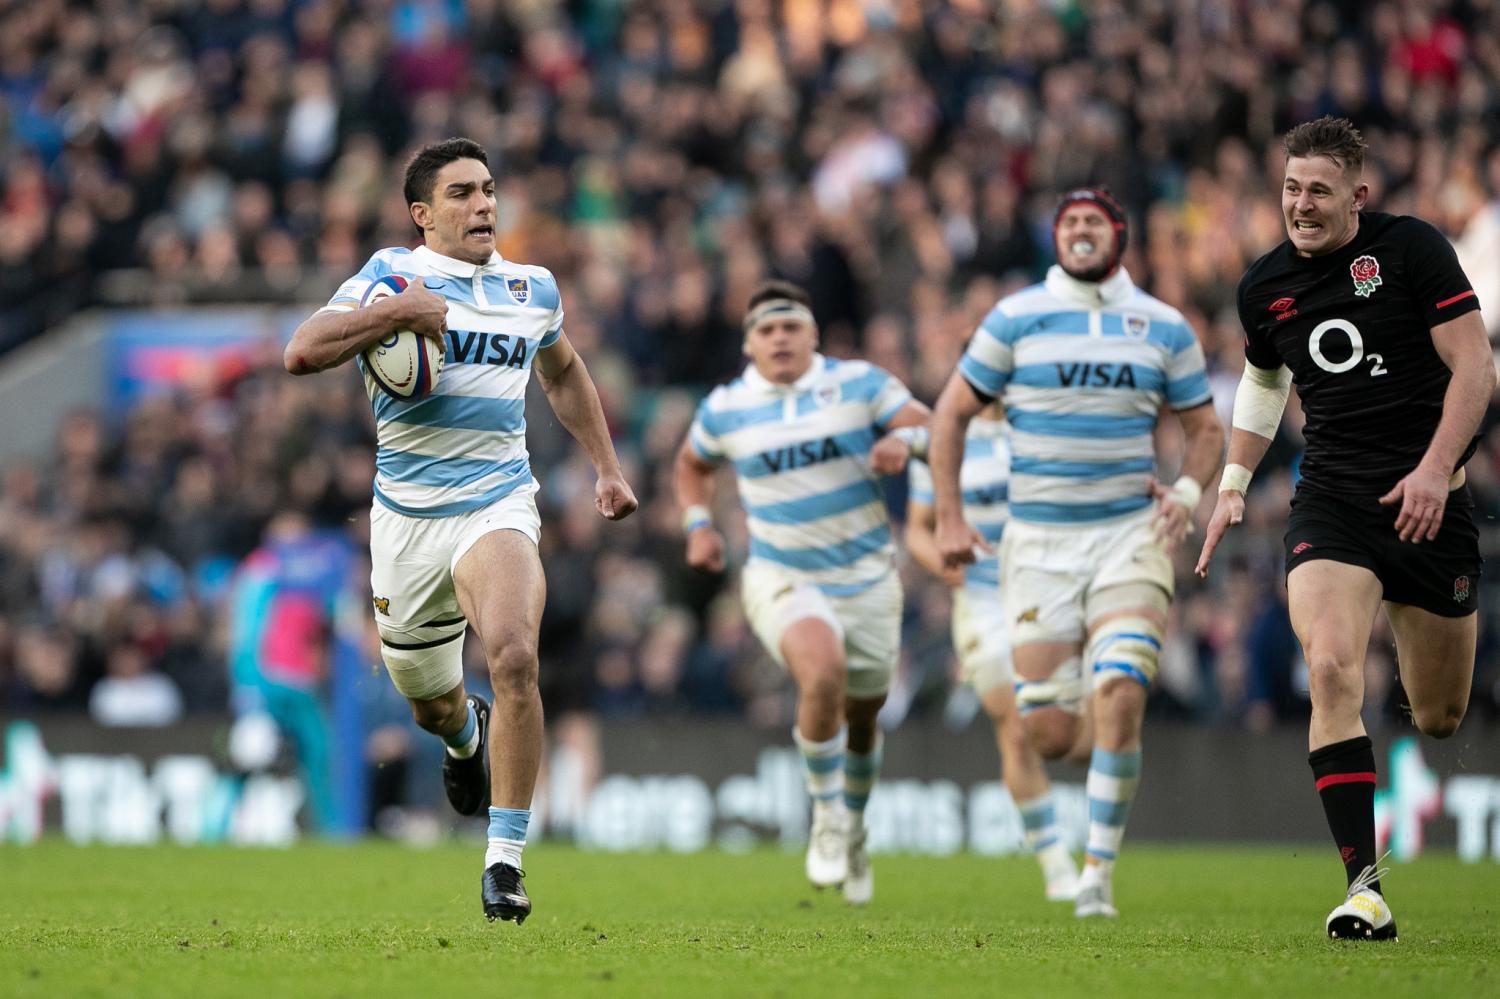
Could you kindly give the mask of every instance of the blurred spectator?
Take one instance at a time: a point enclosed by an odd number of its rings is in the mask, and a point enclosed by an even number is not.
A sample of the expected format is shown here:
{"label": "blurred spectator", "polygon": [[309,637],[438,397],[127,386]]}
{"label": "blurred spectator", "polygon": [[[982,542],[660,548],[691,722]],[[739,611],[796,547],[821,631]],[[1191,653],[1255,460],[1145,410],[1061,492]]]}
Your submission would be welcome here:
{"label": "blurred spectator", "polygon": [[110,650],[107,656],[104,676],[92,688],[89,699],[89,712],[95,721],[106,726],[162,727],[176,722],[183,712],[183,698],[169,677],[152,670],[149,658],[143,649],[133,644],[120,644]]}
{"label": "blurred spectator", "polygon": [[312,531],[307,516],[294,510],[279,514],[266,528],[264,544],[247,556],[236,575],[229,602],[228,658],[232,681],[231,702],[236,716],[268,715],[294,748],[316,824],[325,831],[335,827],[333,772],[327,684],[330,677],[334,626],[350,572],[349,542],[337,535],[319,536]]}

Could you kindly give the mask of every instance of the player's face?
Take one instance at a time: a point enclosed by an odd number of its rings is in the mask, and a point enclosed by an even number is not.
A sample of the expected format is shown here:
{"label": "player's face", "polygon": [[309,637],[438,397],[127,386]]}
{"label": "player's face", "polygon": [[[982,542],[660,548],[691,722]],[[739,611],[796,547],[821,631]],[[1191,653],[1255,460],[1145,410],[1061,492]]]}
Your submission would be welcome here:
{"label": "player's face", "polygon": [[806,373],[812,362],[812,356],[817,346],[816,328],[800,318],[770,318],[756,325],[745,338],[745,350],[758,372],[769,381],[788,385]]}
{"label": "player's face", "polygon": [[437,174],[430,202],[418,202],[412,206],[413,217],[422,228],[426,245],[436,253],[477,264],[488,260],[495,249],[495,220],[496,210],[495,183],[486,166],[477,160],[464,158],[445,164]]}
{"label": "player's face", "polygon": [[1098,281],[1107,276],[1115,251],[1116,234],[1112,223],[1102,210],[1092,204],[1082,203],[1070,207],[1064,211],[1057,224],[1056,237],[1058,260],[1064,271],[1076,278],[1087,281]]}
{"label": "player's face", "polygon": [[1335,251],[1354,238],[1358,227],[1358,214],[1368,197],[1368,187],[1358,177],[1327,156],[1289,157],[1286,163],[1282,194],[1282,206],[1288,237],[1300,256],[1317,256]]}

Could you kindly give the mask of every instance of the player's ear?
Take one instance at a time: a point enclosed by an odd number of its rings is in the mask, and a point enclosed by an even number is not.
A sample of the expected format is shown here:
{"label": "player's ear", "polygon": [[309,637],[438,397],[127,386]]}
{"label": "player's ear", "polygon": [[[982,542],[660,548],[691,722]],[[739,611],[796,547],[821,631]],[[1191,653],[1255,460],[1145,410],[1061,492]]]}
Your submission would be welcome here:
{"label": "player's ear", "polygon": [[425,231],[430,228],[431,218],[431,206],[424,202],[417,201],[409,205],[409,212],[412,219],[419,229]]}
{"label": "player's ear", "polygon": [[1369,196],[1369,186],[1366,182],[1362,181],[1356,185],[1353,194],[1353,204],[1354,210],[1358,211],[1364,208]]}

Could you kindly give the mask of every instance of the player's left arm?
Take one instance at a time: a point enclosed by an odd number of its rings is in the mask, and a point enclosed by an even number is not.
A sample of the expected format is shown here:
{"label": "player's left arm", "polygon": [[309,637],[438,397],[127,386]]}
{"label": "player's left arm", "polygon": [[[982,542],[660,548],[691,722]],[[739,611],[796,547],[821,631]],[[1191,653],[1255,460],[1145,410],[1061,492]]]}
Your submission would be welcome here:
{"label": "player's left arm", "polygon": [[1436,227],[1415,218],[1404,220],[1405,282],[1431,336],[1435,350],[1451,373],[1438,426],[1419,465],[1380,499],[1383,504],[1401,506],[1394,526],[1402,541],[1434,540],[1440,531],[1451,479],[1481,421],[1495,383],[1494,362],[1479,312],[1479,302],[1451,244]]}
{"label": "player's left arm", "polygon": [[883,422],[887,432],[872,446],[870,457],[872,470],[881,475],[895,475],[903,472],[910,457],[925,459],[929,440],[928,427],[932,412],[927,406],[914,398],[909,398],[895,413]]}
{"label": "player's left arm", "polygon": [[1200,502],[1204,490],[1219,470],[1224,449],[1225,435],[1212,401],[1178,411],[1176,415],[1184,432],[1185,448],[1181,474],[1171,486],[1152,480],[1150,487],[1151,494],[1157,501],[1157,511],[1154,520],[1158,537],[1172,550],[1191,529],[1192,517]]}
{"label": "player's left arm", "polygon": [[1165,401],[1176,414],[1185,435],[1185,449],[1181,474],[1171,486],[1152,480],[1149,493],[1158,501],[1154,520],[1157,538],[1171,551],[1191,529],[1192,517],[1199,504],[1204,490],[1219,469],[1224,449],[1224,432],[1214,408],[1201,344],[1191,327],[1184,320],[1169,326],[1168,341],[1170,353],[1165,366]]}
{"label": "player's left arm", "polygon": [[596,507],[606,519],[620,520],[636,510],[639,502],[624,477],[610,435],[596,388],[581,357],[572,346],[565,334],[559,333],[555,341],[538,350],[534,364],[536,374],[552,408],[564,426],[586,451],[596,471]]}
{"label": "player's left arm", "polygon": [[1476,309],[1430,328],[1435,350],[1451,372],[1438,427],[1419,465],[1380,500],[1385,505],[1401,504],[1395,527],[1402,541],[1436,540],[1442,523],[1450,482],[1458,463],[1479,428],[1496,383],[1493,355],[1480,313]]}

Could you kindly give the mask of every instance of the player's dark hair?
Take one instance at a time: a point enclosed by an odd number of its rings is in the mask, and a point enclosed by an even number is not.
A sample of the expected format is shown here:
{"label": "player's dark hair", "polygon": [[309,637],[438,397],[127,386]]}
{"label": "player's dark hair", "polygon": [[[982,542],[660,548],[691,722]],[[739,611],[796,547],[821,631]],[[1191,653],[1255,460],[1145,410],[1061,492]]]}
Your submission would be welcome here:
{"label": "player's dark hair", "polygon": [[1344,170],[1358,174],[1362,169],[1367,146],[1359,130],[1346,118],[1326,115],[1318,119],[1300,124],[1288,131],[1284,138],[1284,147],[1288,158],[1302,158],[1322,156],[1332,159]]}
{"label": "player's dark hair", "polygon": [[430,202],[438,173],[447,164],[460,159],[475,159],[488,167],[487,155],[483,147],[468,138],[455,137],[425,145],[409,162],[405,171],[403,191],[407,206],[417,202]]}
{"label": "player's dark hair", "polygon": [[789,281],[778,279],[772,279],[761,282],[751,294],[746,307],[747,313],[763,302],[778,299],[787,299],[803,305],[811,309],[812,303],[810,296],[803,288]]}

